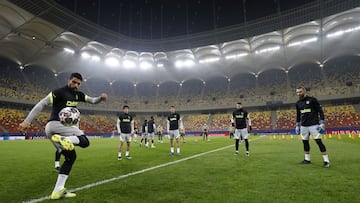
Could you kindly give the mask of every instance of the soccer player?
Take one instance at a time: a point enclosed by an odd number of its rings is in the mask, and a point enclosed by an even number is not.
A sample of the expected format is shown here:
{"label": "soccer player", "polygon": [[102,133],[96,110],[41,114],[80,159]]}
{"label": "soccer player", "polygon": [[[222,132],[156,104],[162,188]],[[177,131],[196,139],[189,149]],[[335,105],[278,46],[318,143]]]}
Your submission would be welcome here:
{"label": "soccer player", "polygon": [[174,138],[176,141],[177,151],[177,155],[179,156],[181,155],[180,150],[180,139],[179,141],[180,135],[179,128],[182,129],[183,127],[182,120],[181,122],[180,116],[177,112],[176,114],[175,108],[176,107],[172,106],[170,108],[170,114],[167,119],[167,131],[169,135],[170,139],[170,155],[174,155]]}
{"label": "soccer player", "polygon": [[236,109],[232,114],[232,125],[234,125],[235,129],[234,135],[235,141],[235,150],[236,150],[234,155],[238,155],[239,154],[238,150],[240,138],[242,137],[245,141],[246,152],[245,155],[249,157],[249,148],[248,135],[249,137],[248,128],[251,130],[251,120],[248,113],[245,109],[243,109],[241,101],[236,104]]}
{"label": "soccer player", "polygon": [[145,140],[145,146],[148,147],[147,137],[148,131],[147,120],[144,120],[144,123],[142,125],[142,129],[141,133],[142,137],[140,143],[140,148],[142,145],[142,141]]}
{"label": "soccer player", "polygon": [[163,131],[163,127],[160,125],[157,126],[158,141],[159,143],[163,143],[162,138]]}
{"label": "soccer player", "polygon": [[137,142],[138,130],[137,124],[136,126],[134,121],[134,133],[132,135],[134,143],[135,142]]}
{"label": "soccer player", "polygon": [[75,197],[76,193],[67,192],[65,185],[73,165],[76,159],[76,155],[75,146],[79,146],[85,148],[89,146],[89,141],[82,130],[81,130],[76,126],[66,126],[61,123],[58,115],[61,110],[66,107],[76,107],[79,102],[84,102],[96,104],[107,99],[109,97],[104,92],[97,97],[90,97],[78,90],[83,80],[81,74],[77,73],[72,73],[68,81],[66,86],[56,89],[51,92],[34,106],[23,122],[19,124],[20,130],[24,131],[28,128],[35,117],[47,105],[52,104],[52,110],[50,118],[45,128],[45,132],[49,139],[65,158],[65,160],[61,166],[56,183],[50,198],[53,199],[58,199],[62,198]]}
{"label": "soccer player", "polygon": [[[234,126],[230,126],[229,129],[229,136],[231,140],[233,138],[235,129]],[[233,124],[233,123],[232,122],[232,124]]]}
{"label": "soccer player", "polygon": [[206,123],[205,123],[203,127],[203,141],[206,141],[204,140],[208,141],[208,127]]}
{"label": "soccer player", "polygon": [[155,148],[154,142],[155,132],[156,127],[155,123],[154,118],[152,115],[150,119],[148,122],[148,141],[149,143],[151,139],[151,148]]}
{"label": "soccer player", "polygon": [[185,138],[186,135],[185,130],[184,128],[180,128],[179,130],[180,134],[180,139],[184,140],[183,141],[183,143],[186,143]]}
{"label": "soccer player", "polygon": [[301,135],[305,154],[305,159],[299,163],[306,164],[311,164],[310,153],[309,135],[311,134],[316,142],[319,148],[322,155],[323,161],[323,167],[330,167],[330,163],[329,158],[327,154],[326,148],[322,141],[322,137],[321,133],[325,132],[324,113],[321,106],[318,101],[315,97],[308,96],[304,87],[301,86],[296,89],[296,93],[300,99],[296,103],[296,125],[295,129],[296,133]]}
{"label": "soccer player", "polygon": [[123,107],[123,112],[118,115],[117,124],[117,130],[120,135],[120,141],[118,155],[118,160],[122,160],[122,150],[124,142],[125,140],[127,144],[127,146],[125,154],[126,159],[131,159],[131,157],[129,153],[130,151],[131,134],[135,133],[134,132],[134,122],[133,118],[129,113],[129,106],[125,105]]}

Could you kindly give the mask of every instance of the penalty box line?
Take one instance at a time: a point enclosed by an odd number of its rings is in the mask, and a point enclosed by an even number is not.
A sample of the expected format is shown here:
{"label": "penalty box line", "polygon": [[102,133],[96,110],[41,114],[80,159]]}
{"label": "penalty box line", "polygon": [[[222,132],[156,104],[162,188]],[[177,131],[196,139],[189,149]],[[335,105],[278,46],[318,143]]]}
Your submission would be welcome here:
{"label": "penalty box line", "polygon": [[[67,190],[70,192],[74,192],[90,188],[111,182],[122,179],[139,174],[163,167],[175,164],[192,159],[209,154],[215,152],[223,150],[234,146],[235,145],[230,145],[224,147],[194,155],[192,156],[181,159],[175,161],[169,162],[155,166],[137,171],[122,175],[112,178],[96,182],[73,189]],[[50,196],[46,196],[39,198],[26,201],[23,202],[25,203],[35,203],[50,199]],[[250,140],[248,141],[253,141],[259,139],[259,138]]]}

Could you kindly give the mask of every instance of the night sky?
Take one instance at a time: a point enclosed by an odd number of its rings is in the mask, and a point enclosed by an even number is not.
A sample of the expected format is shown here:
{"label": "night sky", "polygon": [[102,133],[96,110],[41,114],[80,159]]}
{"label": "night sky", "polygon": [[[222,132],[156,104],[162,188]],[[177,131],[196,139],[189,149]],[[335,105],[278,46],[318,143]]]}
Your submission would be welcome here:
{"label": "night sky", "polygon": [[284,11],[301,6],[307,3],[313,2],[316,0],[55,0],[56,2],[84,18],[111,30],[118,32],[124,35],[142,39],[159,39],[197,33],[216,29],[242,23],[261,18]]}

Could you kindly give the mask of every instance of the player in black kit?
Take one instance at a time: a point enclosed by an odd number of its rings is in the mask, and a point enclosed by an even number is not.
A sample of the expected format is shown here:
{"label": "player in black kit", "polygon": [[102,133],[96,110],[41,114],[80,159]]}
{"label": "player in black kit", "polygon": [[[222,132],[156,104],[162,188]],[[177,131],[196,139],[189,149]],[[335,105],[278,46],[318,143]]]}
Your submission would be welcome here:
{"label": "player in black kit", "polygon": [[76,107],[79,102],[83,102],[96,104],[107,99],[108,98],[107,94],[103,93],[98,97],[90,97],[78,90],[83,80],[81,74],[77,73],[72,73],[66,86],[54,90],[36,104],[22,123],[20,123],[20,129],[25,130],[29,127],[32,121],[39,112],[47,105],[52,105],[52,110],[50,118],[45,128],[45,133],[58,151],[66,158],[62,165],[61,165],[56,184],[52,193],[49,199],[58,199],[71,197],[75,197],[77,194],[66,191],[65,185],[73,165],[76,159],[76,155],[75,146],[79,146],[85,148],[89,146],[89,141],[82,130],[79,129],[78,126],[68,126],[64,125],[60,122],[59,113],[64,107]]}
{"label": "player in black kit", "polygon": [[122,160],[122,149],[124,141],[126,141],[127,145],[127,148],[125,154],[126,159],[131,159],[131,157],[129,153],[130,152],[131,134],[135,133],[134,132],[134,122],[133,118],[129,113],[129,106],[125,105],[124,107],[123,105],[123,112],[119,114],[118,115],[117,124],[117,128],[118,132],[120,135],[120,141],[118,155],[118,160]]}
{"label": "player in black kit", "polygon": [[248,137],[249,133],[248,132],[248,127],[250,131],[252,129],[251,125],[251,121],[248,112],[242,108],[242,104],[243,103],[239,102],[236,105],[236,109],[232,114],[232,124],[235,128],[234,136],[235,140],[235,146],[236,152],[235,150],[235,155],[239,154],[238,150],[239,144],[240,139],[243,138],[245,142],[246,151],[245,155],[249,157],[249,146]]}
{"label": "player in black kit", "polygon": [[170,108],[170,114],[167,119],[167,131],[169,135],[170,139],[170,155],[174,155],[174,144],[173,142],[175,138],[176,140],[177,150],[177,154],[178,156],[181,155],[180,152],[180,142],[179,137],[180,139],[180,134],[179,129],[183,129],[183,125],[179,114],[175,112],[175,108],[176,107],[172,106]]}
{"label": "player in black kit", "polygon": [[324,133],[325,131],[324,113],[321,106],[318,101],[315,97],[307,96],[305,87],[299,87],[296,89],[296,93],[299,97],[299,99],[296,103],[296,126],[295,128],[296,134],[300,134],[302,138],[305,155],[305,159],[299,163],[306,164],[311,164],[310,156],[310,152],[309,135],[311,134],[319,147],[323,158],[323,166],[327,168],[330,167],[330,163],[329,158],[327,154],[326,148],[322,141],[322,137],[321,133]]}
{"label": "player in black kit", "polygon": [[148,141],[149,143],[151,139],[151,148],[155,148],[154,142],[155,132],[156,127],[155,123],[154,118],[152,115],[150,119],[148,122]]}
{"label": "player in black kit", "polygon": [[140,146],[141,148],[142,144],[143,139],[145,142],[145,146],[148,147],[148,139],[147,141],[148,133],[148,121],[146,120],[144,120],[144,123],[142,125],[141,135],[142,137],[140,142]]}

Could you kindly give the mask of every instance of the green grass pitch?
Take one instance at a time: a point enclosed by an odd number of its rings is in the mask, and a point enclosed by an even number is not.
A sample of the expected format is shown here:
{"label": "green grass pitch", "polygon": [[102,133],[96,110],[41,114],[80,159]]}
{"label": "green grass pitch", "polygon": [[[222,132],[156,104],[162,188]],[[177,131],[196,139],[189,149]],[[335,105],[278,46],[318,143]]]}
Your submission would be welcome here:
{"label": "green grass pitch", "polygon": [[[86,149],[77,148],[77,159],[66,185],[69,190],[78,188],[101,181],[183,159],[195,155],[226,147],[220,150],[137,174],[118,179],[113,181],[76,191],[77,198],[59,200],[63,202],[210,202],[348,202],[360,202],[358,191],[360,187],[359,163],[360,145],[360,138],[352,139],[345,135],[340,141],[337,137],[324,140],[332,164],[330,168],[323,168],[321,155],[315,142],[311,140],[311,151],[312,165],[306,165],[297,164],[304,158],[302,148],[302,142],[297,139],[270,139],[266,137],[250,136],[250,157],[245,157],[244,143],[240,145],[240,156],[234,156],[234,141],[226,137],[210,137],[211,142],[203,142],[201,137],[187,137],[187,142],[182,145],[182,156],[169,156],[169,144],[166,138],[162,144],[156,143],[156,149],[140,147],[138,143],[132,142],[131,150],[132,160],[117,160],[118,139],[91,139],[91,146]],[[54,186],[57,176],[53,168],[55,147],[47,140],[27,140],[23,141],[0,141],[0,202],[22,202],[49,196]],[[54,202],[49,199],[42,202]]]}

